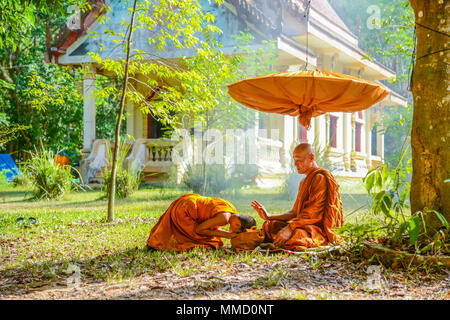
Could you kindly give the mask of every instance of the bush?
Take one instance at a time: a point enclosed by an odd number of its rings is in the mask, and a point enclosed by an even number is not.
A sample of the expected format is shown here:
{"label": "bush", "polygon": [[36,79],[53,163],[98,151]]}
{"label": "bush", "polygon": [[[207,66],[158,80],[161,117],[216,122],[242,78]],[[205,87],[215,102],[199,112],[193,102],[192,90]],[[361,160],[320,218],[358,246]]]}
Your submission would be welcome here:
{"label": "bush", "polygon": [[7,187],[9,186],[9,182],[7,177],[6,176],[9,170],[7,169],[5,169],[0,171],[0,187]]}
{"label": "bush", "polygon": [[[229,173],[225,166],[221,165],[207,165],[206,170],[206,194],[214,195],[218,195],[222,193],[226,190],[231,190],[234,192],[250,185],[254,184],[257,174],[257,167],[248,165],[236,165]],[[195,193],[201,194],[204,180],[203,175],[203,165],[196,165],[194,166],[188,166],[183,178],[184,184]]]}
{"label": "bush", "polygon": [[[224,166],[212,165],[207,165],[206,170],[207,181],[206,184],[206,194],[219,194],[226,189],[226,170]],[[202,194],[203,180],[204,182],[203,171],[203,165],[190,166],[190,164],[187,168],[183,178],[184,184],[195,193]]]}
{"label": "bush", "polygon": [[[141,179],[141,171],[135,174],[131,173],[126,170],[117,170],[116,177],[116,184],[115,193],[116,197],[123,199],[128,197],[132,195],[139,187]],[[111,170],[105,169],[104,180],[102,190],[108,198],[110,192]]]}
{"label": "bush", "polygon": [[45,150],[43,147],[42,149],[31,154],[31,159],[26,163],[24,176],[28,176],[33,189],[32,194],[32,198],[37,199],[60,199],[63,195],[72,191],[74,185],[72,181],[73,177],[71,173],[72,167],[68,165],[64,166],[58,165],[55,161],[55,154],[50,150]]}
{"label": "bush", "polygon": [[22,174],[17,175],[12,181],[12,183],[14,187],[23,186],[27,186],[31,184],[30,179],[26,176],[21,173]]}
{"label": "bush", "polygon": [[13,187],[23,186],[27,186],[31,185],[31,183],[30,178],[26,172],[26,168],[21,164],[20,166],[19,164],[19,172],[17,176],[13,179],[12,178],[11,184],[12,182]]}
{"label": "bush", "polygon": [[[119,154],[117,162],[116,174],[115,189],[115,196],[122,199],[126,198],[132,195],[139,187],[143,176],[142,171],[138,171],[134,170],[130,172],[123,168],[123,163],[131,147],[131,146],[125,143],[125,139],[122,139],[119,148]],[[102,190],[108,198],[109,197],[110,191],[111,174],[111,170],[105,165],[104,174],[104,178]],[[111,164],[112,162],[112,154],[110,149],[108,149],[108,153]]]}
{"label": "bush", "polygon": [[231,173],[231,175],[228,181],[228,189],[232,190],[235,194],[238,190],[243,189],[255,184],[256,177],[258,176],[258,169],[257,165],[236,165]]}

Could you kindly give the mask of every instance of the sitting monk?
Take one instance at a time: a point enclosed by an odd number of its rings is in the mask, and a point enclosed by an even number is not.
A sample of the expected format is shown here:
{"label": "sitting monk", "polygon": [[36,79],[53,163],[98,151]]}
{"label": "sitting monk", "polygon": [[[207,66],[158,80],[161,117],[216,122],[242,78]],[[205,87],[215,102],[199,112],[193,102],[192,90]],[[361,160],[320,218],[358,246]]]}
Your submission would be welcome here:
{"label": "sitting monk", "polygon": [[251,205],[265,222],[262,227],[265,235],[265,242],[270,242],[277,246],[288,250],[299,251],[309,247],[323,246],[332,243],[342,243],[342,239],[335,229],[342,226],[343,222],[342,204],[339,193],[339,186],[330,172],[316,165],[314,150],[310,144],[303,143],[297,146],[293,153],[294,162],[299,174],[307,175],[300,184],[297,198],[292,210],[278,215],[269,215],[264,207],[258,201],[253,201]]}
{"label": "sitting monk", "polygon": [[[247,215],[237,215],[236,210],[232,204],[225,200],[218,198],[206,197],[196,194],[186,194],[173,201],[167,210],[159,219],[155,226],[151,229],[147,244],[148,248],[160,250],[170,250],[183,251],[191,249],[195,247],[214,248],[220,248],[223,244],[221,237],[231,239],[239,233],[251,228],[257,225],[255,219]],[[230,232],[217,229],[228,224]]]}

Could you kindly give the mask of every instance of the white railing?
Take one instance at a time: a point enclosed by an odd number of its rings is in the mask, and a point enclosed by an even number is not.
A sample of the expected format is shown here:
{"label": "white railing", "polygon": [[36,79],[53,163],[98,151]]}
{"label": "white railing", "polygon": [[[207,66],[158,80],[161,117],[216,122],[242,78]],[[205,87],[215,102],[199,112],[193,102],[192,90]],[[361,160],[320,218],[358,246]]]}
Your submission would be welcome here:
{"label": "white railing", "polygon": [[283,145],[281,141],[259,137],[257,139],[257,145],[258,159],[263,159],[261,160],[280,162],[281,158],[281,154],[280,152]]}
{"label": "white railing", "polygon": [[109,165],[108,149],[110,149],[110,141],[105,139],[101,139],[99,140],[95,140],[92,146],[92,151],[86,159],[82,159],[80,163],[80,171],[84,184],[90,183],[90,179],[95,178],[98,172],[102,171],[105,165]]}
{"label": "white railing", "polygon": [[144,138],[136,140],[129,155],[124,162],[124,166],[129,170],[142,170],[143,167],[166,167],[174,165],[173,158],[173,149],[176,142],[169,139],[142,139]]}
{"label": "white railing", "polygon": [[275,174],[284,173],[286,170],[283,165],[284,161],[282,156],[283,152],[283,143],[280,141],[266,138],[258,137],[257,140],[257,160],[258,170],[260,175],[271,174]]}
{"label": "white railing", "polygon": [[[175,153],[174,148],[179,141],[175,141],[170,139],[146,139],[142,138],[135,141],[129,154],[125,159],[123,165],[124,169],[134,172],[140,171],[149,172],[168,172],[170,167],[177,166],[177,175],[182,176],[186,166],[186,161],[188,161],[189,155],[184,155],[181,160],[175,158]],[[269,174],[269,175],[276,174],[285,173],[286,169],[284,165],[283,150],[283,143],[278,140],[257,137],[256,144],[256,161],[260,175]],[[82,160],[81,165],[81,171],[84,183],[89,183],[91,179],[95,178],[98,173],[102,171],[105,166],[109,166],[108,149],[112,146],[108,140],[103,139],[94,141],[92,150],[88,158]],[[177,180],[182,179],[178,176]]]}

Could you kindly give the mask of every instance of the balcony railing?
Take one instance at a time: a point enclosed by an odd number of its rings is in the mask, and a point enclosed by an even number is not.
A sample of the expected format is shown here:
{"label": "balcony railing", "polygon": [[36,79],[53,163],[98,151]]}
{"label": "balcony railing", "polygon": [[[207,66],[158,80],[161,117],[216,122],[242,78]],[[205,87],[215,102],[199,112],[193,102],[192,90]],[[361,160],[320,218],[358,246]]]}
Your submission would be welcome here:
{"label": "balcony railing", "polygon": [[[135,141],[128,155],[125,159],[122,167],[132,172],[142,171],[146,174],[155,174],[168,172],[171,168],[175,166],[178,176],[177,180],[180,182],[188,160],[189,154],[177,159],[175,157],[175,145],[179,142],[168,139],[146,139],[142,138]],[[257,137],[256,142],[256,162],[260,175],[276,175],[286,173],[286,169],[282,142],[278,140]],[[94,141],[92,150],[88,158],[82,160],[82,173],[84,183],[91,183],[93,180],[102,179],[102,173],[105,166],[110,166],[107,150],[111,147],[111,143],[107,140],[103,139]]]}
{"label": "balcony railing", "polygon": [[141,170],[144,168],[161,167],[169,167],[175,165],[173,158],[173,151],[176,141],[168,139],[137,139],[129,155],[124,161],[124,167],[132,171]]}
{"label": "balcony railing", "polygon": [[286,172],[286,168],[283,165],[284,161],[283,156],[283,144],[281,141],[259,137],[257,139],[257,163],[258,167],[259,175],[268,175],[284,173]]}

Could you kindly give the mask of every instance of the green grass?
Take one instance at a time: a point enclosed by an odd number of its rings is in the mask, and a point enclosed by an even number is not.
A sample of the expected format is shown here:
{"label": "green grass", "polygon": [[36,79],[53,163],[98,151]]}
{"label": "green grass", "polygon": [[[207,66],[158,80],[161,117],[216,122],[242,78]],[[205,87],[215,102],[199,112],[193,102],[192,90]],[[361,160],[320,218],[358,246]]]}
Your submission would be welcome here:
{"label": "green grass", "polygon": [[[150,229],[175,198],[190,191],[178,189],[144,189],[138,191],[128,199],[116,200],[115,211],[116,221],[108,224],[105,219],[107,215],[107,200],[103,198],[100,191],[73,192],[60,200],[42,201],[27,200],[31,195],[23,188],[3,188],[0,192],[0,281],[5,278],[24,279],[28,282],[47,280],[56,281],[67,278],[65,271],[71,263],[80,266],[84,282],[111,281],[119,281],[133,278],[140,275],[163,271],[172,268],[179,276],[188,276],[202,271],[215,269],[218,264],[229,266],[242,262],[251,266],[262,263],[273,263],[280,259],[291,259],[286,254],[266,255],[259,253],[242,253],[238,254],[225,250],[193,250],[185,253],[145,251],[145,245]],[[274,190],[252,188],[240,191],[236,197],[224,195],[222,197],[232,202],[240,213],[249,214],[256,218],[259,228],[263,222],[250,206],[250,202],[256,199],[265,205],[269,213],[282,213],[292,208],[293,202]],[[14,221],[19,217],[34,217],[38,220],[35,225],[18,226]],[[350,205],[345,214],[354,210]],[[261,279],[262,283],[273,280]],[[214,282],[211,286],[222,285]]]}

